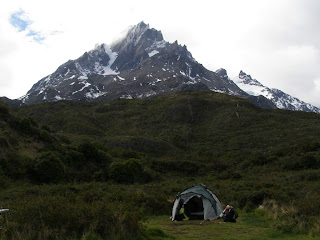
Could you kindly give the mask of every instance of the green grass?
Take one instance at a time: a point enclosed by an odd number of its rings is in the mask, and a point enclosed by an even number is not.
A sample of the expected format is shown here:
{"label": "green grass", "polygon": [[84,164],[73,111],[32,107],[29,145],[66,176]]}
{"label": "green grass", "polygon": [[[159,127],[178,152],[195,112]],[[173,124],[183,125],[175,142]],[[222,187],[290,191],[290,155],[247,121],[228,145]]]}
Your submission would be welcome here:
{"label": "green grass", "polygon": [[240,212],[236,223],[225,223],[221,220],[208,221],[196,220],[188,221],[190,220],[179,221],[172,222],[169,218],[169,216],[150,216],[146,224],[147,229],[159,229],[163,230],[162,233],[154,239],[166,239],[187,240],[196,239],[217,240],[215,239],[224,240],[271,240],[276,239],[304,240],[311,239],[316,240],[320,239],[320,237],[313,237],[305,235],[290,233],[285,233],[279,230],[272,228],[271,226],[273,222],[266,215],[265,211],[256,210],[255,212],[251,213]]}

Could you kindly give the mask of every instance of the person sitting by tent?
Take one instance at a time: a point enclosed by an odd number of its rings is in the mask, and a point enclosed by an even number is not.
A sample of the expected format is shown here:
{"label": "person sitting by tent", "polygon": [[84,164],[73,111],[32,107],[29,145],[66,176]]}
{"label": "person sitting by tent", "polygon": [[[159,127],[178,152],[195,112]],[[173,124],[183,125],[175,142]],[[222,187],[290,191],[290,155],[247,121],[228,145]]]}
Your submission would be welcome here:
{"label": "person sitting by tent", "polygon": [[175,220],[178,221],[183,221],[181,220],[185,219],[184,206],[183,204],[182,207],[180,209],[179,214],[175,216]]}
{"label": "person sitting by tent", "polygon": [[221,218],[223,218],[224,222],[236,222],[236,218],[238,217],[238,213],[236,212],[232,206],[228,205],[226,207],[220,215]]}

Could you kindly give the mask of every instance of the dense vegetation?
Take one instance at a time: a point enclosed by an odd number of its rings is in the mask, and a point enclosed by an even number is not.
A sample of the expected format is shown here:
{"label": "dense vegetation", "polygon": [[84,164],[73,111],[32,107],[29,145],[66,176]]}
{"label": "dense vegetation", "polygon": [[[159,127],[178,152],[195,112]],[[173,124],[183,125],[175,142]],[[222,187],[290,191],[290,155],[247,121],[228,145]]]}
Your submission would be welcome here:
{"label": "dense vegetation", "polygon": [[177,193],[190,185],[203,183],[216,193],[224,204],[231,204],[246,211],[251,211],[261,204],[273,220],[273,227],[289,232],[320,234],[319,224],[320,208],[318,200],[320,196],[320,115],[311,113],[261,109],[246,100],[208,91],[188,91],[149,99],[118,99],[108,103],[78,103],[62,101],[12,109],[0,103],[0,199],[1,207],[13,209],[7,216],[7,226],[0,232],[3,239],[89,239],[110,238],[119,239],[132,238],[149,239],[142,223],[146,215],[170,214],[171,203]]}

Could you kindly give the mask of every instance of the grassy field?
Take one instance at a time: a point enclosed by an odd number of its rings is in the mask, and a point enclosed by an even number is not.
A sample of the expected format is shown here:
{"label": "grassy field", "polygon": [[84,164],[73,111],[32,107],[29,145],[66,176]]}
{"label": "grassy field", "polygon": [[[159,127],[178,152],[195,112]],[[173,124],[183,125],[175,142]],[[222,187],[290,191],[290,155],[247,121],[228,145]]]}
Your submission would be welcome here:
{"label": "grassy field", "polygon": [[169,218],[169,216],[160,216],[150,217],[146,223],[147,231],[149,234],[151,239],[166,239],[189,240],[197,239],[216,240],[216,239],[223,240],[254,240],[258,239],[265,240],[277,239],[304,240],[311,239],[316,240],[320,239],[320,237],[313,237],[308,235],[304,235],[284,232],[271,227],[273,221],[267,218],[265,211],[257,210],[251,213],[240,212],[237,223],[225,223],[221,220],[208,221],[196,220],[188,221],[190,220],[178,221],[172,222]]}

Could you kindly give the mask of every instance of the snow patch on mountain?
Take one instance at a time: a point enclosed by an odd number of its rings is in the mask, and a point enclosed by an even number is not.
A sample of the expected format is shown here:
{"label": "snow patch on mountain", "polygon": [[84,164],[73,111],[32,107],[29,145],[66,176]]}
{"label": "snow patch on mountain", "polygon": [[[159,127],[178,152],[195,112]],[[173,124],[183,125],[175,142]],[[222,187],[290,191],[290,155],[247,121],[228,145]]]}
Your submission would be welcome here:
{"label": "snow patch on mountain", "polygon": [[107,66],[104,67],[103,70],[104,71],[102,75],[113,75],[120,74],[112,69],[111,68],[112,65],[116,59],[118,55],[117,53],[112,51],[110,47],[106,44],[104,44],[104,48],[105,52],[109,57],[110,59]]}
{"label": "snow patch on mountain", "polygon": [[85,94],[85,97],[88,99],[94,99],[99,97],[105,94],[105,92],[100,91],[96,86],[96,89],[91,88],[90,91]]}
{"label": "snow patch on mountain", "polygon": [[154,41],[153,44],[147,49],[155,49],[164,48],[166,47],[168,42],[164,40],[160,40],[162,41]]}
{"label": "snow patch on mountain", "polygon": [[306,103],[281,91],[282,90],[271,88],[271,89],[263,85],[258,81],[242,71],[240,71],[239,75],[231,79],[238,85],[239,89],[240,88],[249,94],[255,96],[259,96],[261,95],[272,101],[276,106],[277,108],[298,111],[306,111],[320,113],[320,109],[308,103]]}
{"label": "snow patch on mountain", "polygon": [[91,84],[85,81],[83,83],[84,85],[81,89],[72,93],[72,95],[73,95],[84,90],[86,88],[90,86]]}
{"label": "snow patch on mountain", "polygon": [[61,97],[62,96],[57,95],[53,98],[57,101],[59,101],[65,99]]}
{"label": "snow patch on mountain", "polygon": [[159,51],[155,50],[151,51],[149,54],[148,52],[149,57],[151,57],[159,53]]}
{"label": "snow patch on mountain", "polygon": [[105,43],[103,44],[96,44],[95,48],[91,51],[90,50],[89,55],[95,55],[97,56],[102,53],[103,55],[106,54],[109,58],[107,65],[102,64],[101,61],[101,57],[96,57],[96,62],[94,63],[94,67],[93,71],[85,71],[86,74],[90,74],[94,73],[100,75],[105,75],[103,76],[110,75],[115,75],[119,74],[118,72],[110,68],[116,59],[118,55],[117,53],[112,51],[110,47],[106,44]]}
{"label": "snow patch on mountain", "polygon": [[78,80],[87,80],[89,78],[86,76],[82,76],[78,77]]}

